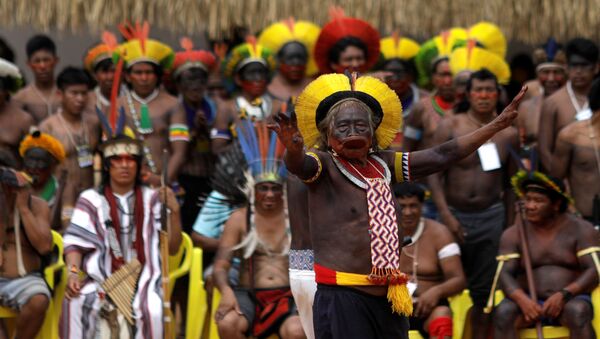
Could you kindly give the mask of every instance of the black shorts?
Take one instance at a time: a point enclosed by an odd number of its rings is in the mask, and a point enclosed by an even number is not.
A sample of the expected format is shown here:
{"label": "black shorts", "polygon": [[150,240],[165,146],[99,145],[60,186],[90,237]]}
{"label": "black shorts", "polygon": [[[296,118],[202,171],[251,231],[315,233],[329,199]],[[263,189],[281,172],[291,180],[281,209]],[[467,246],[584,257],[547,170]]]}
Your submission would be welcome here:
{"label": "black shorts", "polygon": [[[418,318],[413,316],[409,317],[410,330],[414,330],[419,331],[419,332],[423,338],[428,339],[429,337],[428,329],[424,328],[424,324],[427,319],[428,318]],[[448,300],[445,298],[441,298],[438,303],[437,306],[449,306]]]}
{"label": "black shorts", "polygon": [[408,339],[408,330],[409,326],[407,318],[392,312],[391,305],[385,296],[380,297],[371,295],[349,287],[318,284],[313,306],[313,317],[315,336],[318,339],[378,338]]}

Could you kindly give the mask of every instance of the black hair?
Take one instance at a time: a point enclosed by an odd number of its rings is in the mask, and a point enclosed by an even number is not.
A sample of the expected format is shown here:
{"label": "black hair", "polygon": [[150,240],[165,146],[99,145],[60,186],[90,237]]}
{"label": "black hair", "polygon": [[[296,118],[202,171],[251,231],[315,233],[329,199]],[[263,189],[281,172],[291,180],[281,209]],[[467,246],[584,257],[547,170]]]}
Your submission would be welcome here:
{"label": "black hair", "polygon": [[393,61],[400,63],[406,73],[415,79],[417,76],[417,70],[414,61],[414,59],[406,60],[401,59],[397,58],[393,58],[386,61],[384,63],[382,68],[386,68],[384,67],[389,63]]}
{"label": "black hair", "polygon": [[[158,65],[151,62],[142,61],[152,66],[154,73],[155,74],[157,78],[157,82],[156,86],[158,87],[161,84],[164,72],[162,67],[159,65]],[[126,74],[131,74],[134,64],[126,69]],[[131,88],[131,84],[128,84],[130,88]]]}
{"label": "black hair", "polygon": [[393,188],[394,194],[396,198],[404,198],[417,197],[420,203],[424,202],[425,195],[425,191],[422,185],[416,183],[408,182],[403,183],[394,184]]}
{"label": "black hair", "polygon": [[582,57],[591,63],[596,64],[598,61],[599,55],[599,51],[597,45],[589,39],[581,38],[574,38],[567,43],[565,50],[567,57],[567,62],[573,55],[577,55]]}
{"label": "black hair", "polygon": [[328,56],[329,61],[335,63],[339,63],[339,59],[341,54],[347,47],[352,46],[356,47],[362,50],[365,55],[365,59],[369,58],[368,57],[368,50],[366,44],[358,38],[352,36],[348,36],[343,38],[338,41],[331,47],[329,51]]}
{"label": "black hair", "polygon": [[99,62],[94,66],[93,71],[93,72],[97,72],[99,70],[106,71],[110,69],[114,64],[112,60],[113,59],[108,58],[110,59],[105,59]]}
{"label": "black hair", "polygon": [[432,62],[431,66],[430,71],[432,75],[437,73],[437,68],[443,61],[449,62],[449,58],[447,57],[439,57],[441,58],[437,58]]}
{"label": "black hair", "polygon": [[68,66],[60,72],[57,78],[57,87],[63,92],[68,86],[75,85],[86,85],[89,90],[92,85],[92,81],[89,75],[83,69],[70,66]]}
{"label": "black hair", "polygon": [[185,72],[190,72],[195,77],[199,77],[199,78],[203,77],[206,79],[204,85],[207,86],[208,82],[209,72],[204,69],[200,67],[191,67],[186,70],[178,74],[175,79],[175,83],[180,84],[182,80],[182,77]]}
{"label": "black hair", "polygon": [[310,57],[309,52],[305,45],[297,41],[292,41],[285,43],[277,52],[276,57],[278,61],[281,60],[285,48],[293,44],[295,44],[301,46],[306,54],[307,58]]}
{"label": "black hair", "polygon": [[13,63],[14,63],[15,59],[14,51],[13,50],[4,39],[0,38],[0,58],[2,58]]}
{"label": "black hair", "polygon": [[600,109],[600,78],[598,78],[593,81],[590,91],[588,95],[589,107],[592,111],[596,111]]}
{"label": "black hair", "polygon": [[[551,201],[553,203],[560,200],[559,212],[562,213],[566,211],[568,207],[569,202],[566,197],[552,189],[545,189],[537,188],[536,186],[528,188],[528,183],[531,183],[542,186],[547,186],[547,184],[542,183],[537,180],[525,180],[521,186],[525,189],[522,190],[525,192],[531,191],[546,195]],[[560,180],[556,178],[549,175],[546,175],[548,179],[554,183],[558,187],[561,192],[565,192],[565,187],[564,183]]]}
{"label": "black hair", "polygon": [[0,77],[0,90],[3,90],[10,93],[11,92],[15,92],[18,88],[18,81],[15,79],[11,77],[7,76],[3,77]]}
{"label": "black hair", "polygon": [[[104,187],[110,184],[110,165],[111,167],[110,161],[111,157],[106,157],[108,158],[102,157],[101,183],[99,192],[103,192]],[[142,156],[133,155],[136,162],[137,167],[135,179],[135,186],[142,185],[142,178],[141,173],[142,167]],[[131,138],[124,135],[120,135],[112,139],[116,141],[121,140],[131,140]]]}
{"label": "black hair", "polygon": [[[494,80],[498,94],[498,98],[500,97],[501,89],[496,76],[492,72],[485,68],[481,69],[481,70],[474,72],[470,75],[466,85],[466,93],[468,94],[471,89],[473,84],[473,80],[485,81],[488,80]],[[465,95],[464,99],[460,102],[456,104],[455,111],[458,113],[463,113],[468,111],[470,107],[470,104],[468,100],[468,95]],[[502,108],[499,99],[498,101],[496,110],[499,112]]]}
{"label": "black hair", "polygon": [[13,168],[17,168],[18,164],[18,162],[15,156],[8,150],[4,149],[0,149],[0,166],[8,167]]}
{"label": "black hair", "polygon": [[29,39],[26,45],[26,53],[29,59],[36,52],[40,50],[47,50],[56,57],[56,46],[53,40],[49,37],[45,35],[39,34],[41,35],[36,35]]}

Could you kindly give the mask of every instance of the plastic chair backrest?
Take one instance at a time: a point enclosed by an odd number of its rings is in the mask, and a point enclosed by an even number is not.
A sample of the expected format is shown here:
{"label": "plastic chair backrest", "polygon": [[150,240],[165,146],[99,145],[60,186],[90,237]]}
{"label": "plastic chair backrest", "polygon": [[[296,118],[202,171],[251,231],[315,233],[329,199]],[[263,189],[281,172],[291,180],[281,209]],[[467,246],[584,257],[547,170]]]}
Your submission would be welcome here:
{"label": "plastic chair backrest", "polygon": [[203,278],[202,248],[193,247],[192,253],[188,295],[188,304],[185,338],[200,338],[205,325],[206,315],[208,310],[207,299],[207,295]]}
{"label": "plastic chair backrest", "polygon": [[184,275],[189,273],[191,266],[192,258],[192,254],[193,244],[191,238],[186,234],[182,232],[182,241],[178,253],[172,256],[169,256],[169,295],[172,295],[173,290],[176,280]]}
{"label": "plastic chair backrest", "polygon": [[468,290],[465,290],[461,293],[456,295],[449,298],[449,302],[452,313],[453,321],[453,338],[462,339],[466,328],[468,324],[468,313],[473,304]]}

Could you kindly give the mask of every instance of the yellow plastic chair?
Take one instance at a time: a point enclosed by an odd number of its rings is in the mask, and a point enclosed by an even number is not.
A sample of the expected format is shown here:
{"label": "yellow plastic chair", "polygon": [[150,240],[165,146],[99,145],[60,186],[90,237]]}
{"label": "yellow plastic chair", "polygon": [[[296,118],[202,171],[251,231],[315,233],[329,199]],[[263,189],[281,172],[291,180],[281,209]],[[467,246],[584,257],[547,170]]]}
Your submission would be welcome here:
{"label": "yellow plastic chair", "polygon": [[[62,308],[62,299],[63,301],[66,286],[67,274],[63,257],[63,243],[61,235],[52,230],[53,247],[57,260],[53,263],[44,269],[44,273],[45,279],[53,295],[49,302],[43,325],[36,337],[38,339],[59,339],[58,324]],[[17,313],[10,308],[0,307],[0,319],[16,318]],[[9,337],[13,337],[14,325],[10,320],[7,327]],[[58,284],[55,283],[55,275],[60,275],[61,278]]]}
{"label": "yellow plastic chair", "polygon": [[[560,326],[544,326],[542,329],[544,338],[549,339],[568,339],[570,335],[568,328]],[[599,334],[600,328],[600,287],[598,287],[591,293],[594,317],[592,321],[592,325],[596,333]],[[519,337],[522,339],[536,339],[537,335],[535,327],[519,330]],[[499,304],[504,297],[502,291],[498,290],[495,295],[495,305]]]}
{"label": "yellow plastic chair", "polygon": [[468,329],[468,313],[473,304],[468,290],[464,290],[463,292],[452,297],[448,298],[450,306],[452,312],[453,326],[453,338],[462,339],[464,334]]}
{"label": "yellow plastic chair", "polygon": [[419,331],[414,330],[410,330],[408,334],[409,339],[423,339]]}
{"label": "yellow plastic chair", "polygon": [[175,255],[169,256],[169,288],[168,295],[171,296],[173,291],[174,286],[177,279],[189,273],[191,268],[193,244],[191,238],[186,234],[182,232],[182,241],[180,247],[178,251]]}
{"label": "yellow plastic chair", "polygon": [[207,311],[208,311],[207,296],[203,275],[202,249],[195,247],[192,251],[191,265],[189,281],[187,319],[185,333],[185,338],[192,339],[196,339],[200,338],[202,334]]}
{"label": "yellow plastic chair", "polygon": [[208,327],[209,339],[218,339],[220,338],[218,332],[217,326],[215,320],[215,313],[217,309],[220,302],[221,296],[219,291],[217,288],[213,288],[212,296],[211,313],[208,322]]}

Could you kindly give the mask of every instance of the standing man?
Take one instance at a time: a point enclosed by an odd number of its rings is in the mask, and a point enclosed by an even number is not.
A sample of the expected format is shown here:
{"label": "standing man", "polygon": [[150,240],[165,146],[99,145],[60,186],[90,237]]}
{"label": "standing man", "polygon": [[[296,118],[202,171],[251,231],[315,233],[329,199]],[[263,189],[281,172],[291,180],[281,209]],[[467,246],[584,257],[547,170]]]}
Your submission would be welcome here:
{"label": "standing man", "polygon": [[[535,86],[528,85],[531,89],[529,92],[531,97],[523,102],[519,109],[519,116],[517,122],[521,144],[521,154],[527,156],[533,150],[537,150],[538,132],[542,106],[543,101],[561,88],[567,82],[566,60],[566,56],[560,45],[559,45],[551,38],[543,47],[535,50],[533,54],[537,64],[536,68],[537,80],[528,82]],[[531,164],[535,166],[538,164]]]}
{"label": "standing man", "polygon": [[330,22],[323,27],[315,44],[314,57],[319,69],[320,73],[343,73],[347,70],[352,72],[367,73],[377,62],[380,55],[380,39],[379,32],[368,23],[362,20],[345,16],[344,11],[338,7],[330,7]]}
{"label": "standing man", "polygon": [[[471,312],[471,323],[474,338],[486,338],[492,320],[482,312],[493,280],[495,258],[506,218],[511,216],[512,206],[509,179],[516,169],[510,157],[509,148],[518,148],[518,135],[515,128],[510,127],[487,139],[477,152],[450,166],[443,172],[431,176],[428,181],[442,221],[453,234],[461,246],[463,266],[466,274],[471,297],[474,305]],[[489,71],[485,69],[473,73],[467,84],[468,111],[454,116],[442,122],[434,138],[435,143],[439,144],[457,137],[467,135],[496,119],[499,87],[496,77]]]}
{"label": "standing man", "polygon": [[257,43],[255,37],[248,37],[247,42],[234,48],[222,64],[223,75],[241,91],[233,99],[225,101],[220,106],[214,126],[211,133],[213,153],[218,154],[225,150],[234,137],[231,131],[232,126],[246,116],[258,121],[263,120],[279,110],[281,102],[272,98],[267,92],[267,88],[271,74],[275,70],[276,63],[271,50],[262,45]]}
{"label": "standing man", "polygon": [[[346,338],[350,337],[407,338],[408,323],[406,317],[412,313],[412,305],[406,285],[408,277],[399,270],[400,243],[395,204],[390,186],[392,180],[399,182],[425,176],[443,168],[467,156],[495,134],[509,126],[516,117],[516,107],[525,90],[492,122],[474,132],[431,149],[412,153],[383,151],[393,139],[401,122],[401,104],[395,93],[382,82],[371,77],[356,78],[338,74],[323,75],[310,84],[299,98],[296,105],[297,121],[283,113],[277,115],[271,128],[275,130],[287,150],[285,161],[289,171],[308,183],[309,222],[315,258],[315,270],[318,287],[313,306],[316,338]],[[319,140],[320,148],[306,153],[305,145],[315,145]]]}
{"label": "standing man", "polygon": [[[184,111],[173,112],[178,100],[160,87],[160,81],[165,71],[171,68],[174,58],[174,53],[170,47],[156,40],[148,39],[148,30],[146,22],[140,31],[131,27],[121,27],[122,33],[128,41],[118,47],[119,56],[124,59],[125,77],[128,88],[127,92],[119,98],[119,106],[123,106],[126,113],[127,124],[135,133],[137,138],[142,142],[144,154],[144,165],[142,169],[142,178],[145,183],[156,187],[160,185],[160,175],[162,171],[160,159],[164,149],[169,149],[170,156],[167,173],[177,173],[179,169],[175,164],[185,151],[189,137]],[[174,140],[170,139],[171,126],[179,137]],[[176,177],[170,175],[168,179],[172,182]]]}
{"label": "standing man", "polygon": [[593,84],[589,93],[588,98],[590,109],[593,113],[591,117],[585,120],[572,122],[560,131],[557,138],[556,148],[553,157],[553,175],[560,179],[565,179],[569,182],[569,186],[575,201],[575,208],[583,217],[595,226],[600,226],[600,115],[600,81],[596,80]]}
{"label": "standing man", "polygon": [[[15,337],[24,338],[34,338],[42,326],[51,295],[45,280],[40,272],[42,268],[42,256],[49,254],[52,249],[52,238],[49,222],[50,217],[47,203],[41,199],[33,195],[29,186],[30,180],[26,174],[12,170],[16,162],[9,162],[11,155],[4,150],[0,150],[0,199],[2,208],[0,214],[0,296],[0,306],[11,308],[17,312]],[[6,338],[3,327],[4,323],[0,322],[0,337]]]}
{"label": "standing man", "polygon": [[320,31],[319,27],[311,22],[303,21],[295,21],[293,17],[276,23],[264,29],[259,38],[258,42],[271,50],[275,53],[278,65],[278,70],[272,79],[268,87],[268,93],[275,98],[281,101],[287,101],[291,98],[297,98],[318,70],[313,57],[315,44]]}
{"label": "standing man", "polygon": [[[99,334],[117,338],[119,333],[102,333],[98,327],[101,316],[110,323],[110,316],[117,317],[115,307],[101,287],[103,282],[124,265],[136,260],[141,264],[141,272],[135,287],[135,294],[131,302],[135,325],[130,332],[133,338],[163,338],[163,291],[161,287],[161,263],[158,232],[161,228],[161,204],[166,204],[169,214],[168,247],[170,256],[177,253],[181,242],[180,211],[178,202],[170,188],[162,188],[157,191],[141,184],[141,171],[143,153],[141,143],[117,130],[114,134],[107,132],[111,137],[99,147],[102,157],[102,185],[97,189],[89,189],[80,194],[71,222],[64,236],[66,262],[69,272],[62,321],[64,338],[92,338]],[[81,280],[80,272],[85,273],[85,279]]]}
{"label": "standing man", "polygon": [[0,149],[8,151],[14,159],[18,159],[18,149],[20,141],[29,133],[29,128],[34,124],[34,120],[31,115],[22,110],[16,102],[10,96],[21,87],[22,81],[22,77],[16,65],[4,59],[0,59]]}
{"label": "standing man", "polygon": [[[106,43],[101,43],[88,50],[88,51],[84,59],[84,68],[95,78],[97,85],[93,90],[88,101],[88,110],[94,113],[97,107],[102,113],[103,112],[107,113],[110,105],[111,92],[115,73],[115,66],[112,60],[113,53],[116,47],[115,45],[109,45]],[[109,36],[113,36],[109,33],[105,32]],[[116,38],[114,42],[116,45]]]}
{"label": "standing man", "polygon": [[594,78],[598,70],[598,63],[599,51],[597,45],[588,39],[576,38],[569,41],[566,46],[568,80],[565,86],[544,100],[540,116],[538,138],[539,148],[542,165],[547,170],[553,172],[552,165],[552,154],[555,150],[556,140],[560,130],[573,121],[585,120],[590,117],[589,104],[587,97]]}
{"label": "standing man", "polygon": [[[414,63],[414,58],[419,50],[419,45],[413,40],[399,36],[397,32],[390,37],[385,38],[381,40],[381,51],[384,57],[383,70],[390,73],[384,79],[387,85],[396,92],[401,101],[403,112],[403,118],[409,116],[412,110],[421,99],[427,97],[428,93],[418,88],[414,83],[416,79],[416,69]],[[401,150],[403,142],[403,131],[398,131],[397,137],[390,147],[395,150]]]}
{"label": "standing man", "polygon": [[26,45],[27,63],[33,73],[34,81],[29,85],[17,93],[14,98],[24,110],[31,114],[36,124],[52,114],[59,108],[60,100],[58,91],[54,76],[55,68],[59,61],[57,56],[55,43],[47,35],[36,35],[30,38]]}
{"label": "standing man", "polygon": [[93,186],[93,153],[99,141],[100,135],[100,127],[99,122],[95,114],[86,111],[88,95],[91,81],[86,72],[79,68],[67,67],[58,75],[57,82],[61,105],[55,114],[45,119],[40,125],[40,130],[51,135],[60,141],[65,148],[66,158],[64,162],[56,168],[55,175],[59,177],[61,170],[67,170],[67,179],[62,198],[62,213],[63,228],[67,226],[73,211],[77,198],[81,192]]}
{"label": "standing man", "polygon": [[498,306],[494,313],[495,338],[518,338],[516,330],[533,325],[537,320],[548,326],[566,326],[569,330],[571,338],[591,339],[596,338],[592,324],[593,312],[590,294],[599,284],[600,269],[598,258],[599,245],[598,236],[590,224],[565,211],[572,200],[565,192],[563,184],[557,179],[549,177],[540,172],[529,172],[522,170],[513,177],[512,181],[515,191],[524,201],[525,218],[523,228],[529,242],[529,249],[534,283],[538,300],[534,300],[530,298],[524,271],[522,243],[517,226],[512,226],[502,233],[499,258],[503,267],[500,274],[500,280],[505,298]]}

